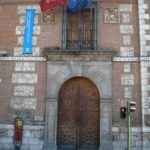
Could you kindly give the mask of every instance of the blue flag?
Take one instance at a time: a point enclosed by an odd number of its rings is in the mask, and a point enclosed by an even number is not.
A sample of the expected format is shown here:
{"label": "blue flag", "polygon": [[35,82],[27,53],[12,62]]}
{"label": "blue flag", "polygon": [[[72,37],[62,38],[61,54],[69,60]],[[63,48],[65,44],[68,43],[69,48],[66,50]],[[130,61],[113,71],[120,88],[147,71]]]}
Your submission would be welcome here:
{"label": "blue flag", "polygon": [[34,24],[34,20],[36,13],[35,14],[35,9],[28,9],[26,10],[26,14],[25,29],[24,33],[23,48],[23,54],[31,54],[32,52],[32,40],[33,30]]}
{"label": "blue flag", "polygon": [[69,0],[68,3],[68,10],[72,12],[76,12],[78,9],[78,0]]}
{"label": "blue flag", "polygon": [[79,0],[79,9],[82,9],[86,7],[87,5],[88,7],[89,1],[90,0]]}
{"label": "blue flag", "polygon": [[69,0],[68,2],[68,6],[67,6],[69,11],[74,12],[78,11],[83,9],[91,4],[91,0]]}

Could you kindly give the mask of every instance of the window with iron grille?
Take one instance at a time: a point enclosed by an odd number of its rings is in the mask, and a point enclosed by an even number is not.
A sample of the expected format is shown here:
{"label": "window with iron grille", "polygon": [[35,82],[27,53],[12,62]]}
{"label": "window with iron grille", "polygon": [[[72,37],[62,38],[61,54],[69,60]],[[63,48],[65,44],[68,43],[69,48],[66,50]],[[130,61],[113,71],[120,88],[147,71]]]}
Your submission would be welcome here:
{"label": "window with iron grille", "polygon": [[96,27],[96,8],[92,6],[93,7],[83,9],[83,10],[74,13],[68,12],[70,11],[65,10],[63,22],[63,31],[62,29],[63,41],[62,39],[63,48],[71,50],[72,49],[76,49],[78,50],[83,49],[87,50],[96,49],[97,43],[96,32],[97,34]]}

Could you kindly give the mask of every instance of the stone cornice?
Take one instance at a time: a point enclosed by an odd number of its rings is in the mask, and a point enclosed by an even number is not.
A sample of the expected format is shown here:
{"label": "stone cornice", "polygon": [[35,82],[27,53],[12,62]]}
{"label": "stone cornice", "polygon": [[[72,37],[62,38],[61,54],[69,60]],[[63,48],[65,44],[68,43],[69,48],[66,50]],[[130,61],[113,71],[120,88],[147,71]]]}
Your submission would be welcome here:
{"label": "stone cornice", "polygon": [[98,60],[103,61],[112,61],[112,58],[115,53],[111,50],[107,49],[107,50],[102,49],[98,50],[79,50],[81,51],[75,50],[51,50],[45,49],[45,54],[44,54],[46,57],[48,61],[66,61],[70,60],[79,61],[100,61]]}
{"label": "stone cornice", "polygon": [[45,61],[47,60],[43,57],[0,57],[0,61]]}

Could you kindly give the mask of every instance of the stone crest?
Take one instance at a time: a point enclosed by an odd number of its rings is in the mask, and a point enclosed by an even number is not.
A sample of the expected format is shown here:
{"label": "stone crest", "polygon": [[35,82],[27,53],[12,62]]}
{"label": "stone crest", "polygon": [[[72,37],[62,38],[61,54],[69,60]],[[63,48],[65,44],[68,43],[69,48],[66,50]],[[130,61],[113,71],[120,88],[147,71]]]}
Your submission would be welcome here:
{"label": "stone crest", "polygon": [[43,12],[41,17],[42,19],[42,23],[47,24],[55,24],[56,22],[56,16],[54,11],[50,11],[46,12]]}
{"label": "stone crest", "polygon": [[115,23],[119,23],[120,21],[120,17],[119,13],[118,8],[106,8],[104,11],[104,23],[109,23],[110,24]]}

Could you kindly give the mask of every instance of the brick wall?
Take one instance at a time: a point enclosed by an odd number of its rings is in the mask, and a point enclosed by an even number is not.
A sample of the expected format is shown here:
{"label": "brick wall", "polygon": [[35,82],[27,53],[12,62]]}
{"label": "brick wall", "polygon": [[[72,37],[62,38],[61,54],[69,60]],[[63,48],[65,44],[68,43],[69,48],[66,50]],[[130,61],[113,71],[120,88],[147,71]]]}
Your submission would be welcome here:
{"label": "brick wall", "polygon": [[[5,52],[3,51],[8,51],[9,54],[10,52],[11,56],[13,52],[12,51],[13,47],[15,47],[17,39],[16,40],[15,30],[16,26],[18,23],[16,10],[16,6],[14,4],[13,6],[11,5],[8,6],[4,5],[0,5],[0,21],[1,19],[0,28],[0,49],[1,49],[0,53]],[[8,11],[5,10],[10,10]]]}
{"label": "brick wall", "polygon": [[28,120],[43,121],[44,117],[44,112],[45,84],[45,70],[46,68],[45,63],[37,62],[28,62],[16,61],[18,62],[13,61],[1,60],[0,63],[0,69],[1,67],[0,76],[0,97],[1,109],[0,118],[1,122],[12,122],[14,118],[16,115],[16,110],[21,111],[21,113],[24,109],[25,120]]}
{"label": "brick wall", "polygon": [[[138,27],[138,7],[137,2],[133,1],[129,3],[129,1],[125,1],[122,3],[118,1],[112,2],[114,1],[110,1],[106,2],[98,3],[100,8],[99,11],[98,20],[99,26],[98,33],[99,37],[98,41],[99,47],[103,47],[110,48],[117,52],[118,54],[118,56],[128,57],[133,56],[139,56],[139,47],[138,40],[139,42]],[[111,9],[116,8],[118,11],[118,21],[114,23],[106,23],[105,20],[105,13],[108,8]]]}
{"label": "brick wall", "polygon": [[[13,124],[14,122],[14,118],[18,115],[22,118],[24,122],[23,137],[22,149],[33,149],[40,150],[43,148],[44,132],[44,126],[43,126],[45,110],[45,94],[46,66],[45,59],[41,57],[42,55],[41,49],[38,45],[38,37],[40,33],[40,24],[39,5],[31,3],[23,3],[20,1],[7,1],[0,1],[0,17],[1,21],[0,26],[0,54],[8,53],[7,57],[1,57],[5,55],[1,55],[0,60],[0,108],[1,109],[0,116],[0,150],[13,150],[14,146],[13,141],[14,132],[14,128]],[[23,55],[21,50],[23,43],[23,37],[25,21],[25,8],[35,8],[37,14],[35,18],[34,34],[33,43],[33,53],[29,55]]]}
{"label": "brick wall", "polygon": [[136,113],[133,113],[134,115],[133,121],[134,119],[133,126],[136,127],[140,127],[141,125],[142,120],[141,117],[141,111],[140,86],[140,72],[139,63],[137,62],[114,62],[113,65],[113,81],[112,85],[113,89],[113,105],[113,124],[115,125],[122,126],[126,127],[126,120],[124,120],[120,119],[120,107],[122,106],[126,106],[126,102],[129,100],[131,101],[135,101],[137,104],[137,108]]}

